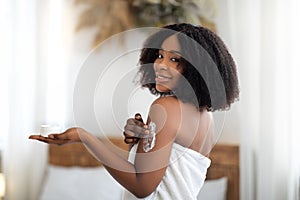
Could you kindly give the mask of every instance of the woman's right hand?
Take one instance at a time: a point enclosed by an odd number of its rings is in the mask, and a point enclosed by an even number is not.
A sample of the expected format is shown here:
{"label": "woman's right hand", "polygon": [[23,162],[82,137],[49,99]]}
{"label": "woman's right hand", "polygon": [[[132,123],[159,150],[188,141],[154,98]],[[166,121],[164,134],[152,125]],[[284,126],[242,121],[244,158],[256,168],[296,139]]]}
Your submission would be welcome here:
{"label": "woman's right hand", "polygon": [[144,135],[149,134],[149,130],[147,125],[144,123],[142,118],[140,114],[138,112],[136,115],[135,113],[135,118],[132,118],[128,119],[126,125],[125,125],[123,134],[125,138],[124,137],[124,142],[127,144],[136,144],[139,140],[139,139],[144,137]]}
{"label": "woman's right hand", "polygon": [[51,144],[62,145],[70,143],[79,142],[81,142],[79,135],[79,132],[85,131],[83,129],[79,128],[70,128],[68,129],[62,133],[57,133],[49,134],[48,137],[46,137],[39,135],[31,135],[30,134],[29,139],[37,140],[46,143]]}

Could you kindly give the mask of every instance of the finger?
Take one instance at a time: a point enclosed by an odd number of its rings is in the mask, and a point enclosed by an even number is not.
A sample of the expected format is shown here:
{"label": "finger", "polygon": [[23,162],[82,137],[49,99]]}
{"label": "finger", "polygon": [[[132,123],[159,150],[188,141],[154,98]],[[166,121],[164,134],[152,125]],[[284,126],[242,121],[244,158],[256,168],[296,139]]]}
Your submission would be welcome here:
{"label": "finger", "polygon": [[125,143],[128,144],[134,144],[138,142],[139,140],[139,138],[133,138],[135,137],[131,138],[126,137],[124,140]]}
{"label": "finger", "polygon": [[125,138],[130,137],[134,137],[134,134],[129,132],[126,133],[125,130],[123,133],[124,137],[127,137]]}
{"label": "finger", "polygon": [[128,125],[128,123],[124,128],[124,132],[132,136],[136,136],[140,134],[144,134],[145,130],[147,130],[147,125],[146,127],[144,123],[143,125],[140,121],[139,123],[141,123],[141,125],[136,125],[138,124],[130,125],[132,124]]}
{"label": "finger", "polygon": [[125,135],[124,142],[128,144],[136,143],[137,142],[139,138],[138,138],[134,136],[132,136],[128,134],[125,132],[123,132],[124,137]]}
{"label": "finger", "polygon": [[143,128],[145,127],[141,127],[136,125],[135,126],[127,127],[124,131],[128,136],[139,137],[140,137],[140,135],[146,134],[144,133],[148,130]]}
{"label": "finger", "polygon": [[123,134],[125,137],[134,137],[134,133],[129,131],[124,131]]}
{"label": "finger", "polygon": [[40,135],[32,135],[28,137],[30,138],[29,139],[37,140],[45,143],[52,144],[61,145],[65,144],[69,142],[69,140],[65,139],[55,139],[47,137],[44,137]]}
{"label": "finger", "polygon": [[135,121],[134,127],[135,126],[143,127],[145,124],[143,122],[136,120]]}
{"label": "finger", "polygon": [[124,142],[127,144],[133,144],[135,140],[134,138],[126,138],[128,137],[124,138]]}
{"label": "finger", "polygon": [[124,130],[125,132],[130,131],[132,131],[135,125],[136,125],[134,121],[134,119],[128,119],[126,125],[124,126]]}
{"label": "finger", "polygon": [[135,123],[140,126],[144,126],[144,123],[142,117],[140,113],[136,113],[135,116]]}
{"label": "finger", "polygon": [[135,116],[135,120],[139,121],[143,123],[144,123],[142,117],[140,113],[136,113]]}
{"label": "finger", "polygon": [[129,118],[126,123],[128,125],[132,125],[136,124],[135,121],[135,119],[131,118]]}
{"label": "finger", "polygon": [[143,126],[135,126],[130,130],[133,132],[134,132],[136,136],[139,135],[147,134],[148,130],[148,126],[144,124]]}
{"label": "finger", "polygon": [[48,135],[48,138],[52,139],[61,140],[68,140],[69,139],[67,134],[65,133],[67,132],[62,132],[64,133],[52,133]]}
{"label": "finger", "polygon": [[126,138],[138,138],[140,134],[132,131],[126,130],[128,131],[124,131],[123,134]]}
{"label": "finger", "polygon": [[146,125],[142,122],[144,121],[140,118],[139,120],[139,118],[135,119],[131,118],[129,119],[128,119],[124,128],[124,130],[128,129],[132,129],[132,127],[137,125],[142,127],[142,126]]}
{"label": "finger", "polygon": [[29,139],[42,139],[40,138],[44,136],[39,135],[31,135],[30,134]]}
{"label": "finger", "polygon": [[48,135],[48,138],[53,139],[67,139],[61,134],[52,133]]}

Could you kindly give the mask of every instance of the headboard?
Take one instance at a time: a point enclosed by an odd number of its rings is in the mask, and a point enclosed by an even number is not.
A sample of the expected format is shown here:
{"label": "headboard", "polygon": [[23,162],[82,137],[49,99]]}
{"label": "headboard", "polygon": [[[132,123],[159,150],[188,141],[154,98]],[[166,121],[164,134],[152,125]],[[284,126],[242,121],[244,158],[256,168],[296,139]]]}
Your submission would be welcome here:
{"label": "headboard", "polygon": [[215,145],[209,156],[212,162],[207,174],[207,179],[213,179],[220,178],[226,176],[227,178],[227,200],[238,200],[239,198],[239,146],[235,144],[218,144],[216,145]]}
{"label": "headboard", "polygon": [[[216,144],[209,156],[212,161],[210,168],[208,169],[207,178],[208,180],[215,179],[223,177],[227,177],[227,200],[239,200],[239,146],[235,144]],[[101,163],[95,159],[81,143],[73,143],[75,144],[63,145],[65,146],[50,145],[49,150],[49,164],[68,167],[75,166],[88,167],[92,167],[101,166]],[[112,144],[116,146],[122,153],[126,152],[128,149],[128,145],[124,143],[122,138],[109,138]]]}

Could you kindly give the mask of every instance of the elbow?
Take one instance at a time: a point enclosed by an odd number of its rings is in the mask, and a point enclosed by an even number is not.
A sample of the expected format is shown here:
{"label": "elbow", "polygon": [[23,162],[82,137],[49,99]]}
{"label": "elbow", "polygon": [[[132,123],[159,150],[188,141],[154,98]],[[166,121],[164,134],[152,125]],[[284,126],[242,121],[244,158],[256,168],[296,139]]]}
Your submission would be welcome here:
{"label": "elbow", "polygon": [[149,189],[151,188],[142,188],[144,189],[140,189],[132,192],[133,195],[138,198],[145,198],[150,195],[150,194],[154,192],[155,188]]}
{"label": "elbow", "polygon": [[135,186],[136,187],[130,188],[132,189],[131,192],[135,197],[140,198],[145,198],[152,194],[157,188],[161,180],[156,181],[154,180],[140,179]]}
{"label": "elbow", "polygon": [[145,198],[150,195],[153,191],[151,192],[137,192],[133,193],[134,196],[138,198]]}

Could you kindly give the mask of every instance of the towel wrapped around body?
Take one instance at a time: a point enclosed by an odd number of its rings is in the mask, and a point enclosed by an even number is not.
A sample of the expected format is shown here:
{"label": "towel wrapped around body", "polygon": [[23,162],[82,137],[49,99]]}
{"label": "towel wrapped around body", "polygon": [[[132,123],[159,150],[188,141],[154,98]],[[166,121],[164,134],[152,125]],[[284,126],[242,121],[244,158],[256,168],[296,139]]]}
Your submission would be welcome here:
{"label": "towel wrapped around body", "polygon": [[[184,200],[182,199],[196,200],[199,192],[205,180],[208,167],[209,167],[211,162],[210,159],[191,149],[182,146],[176,143],[173,144],[173,145],[169,163],[164,176],[161,182],[153,193],[142,199],[149,200]],[[123,200],[128,200],[139,199],[126,190],[124,189]],[[128,160],[133,163],[135,155],[137,148],[137,144],[131,148]]]}

